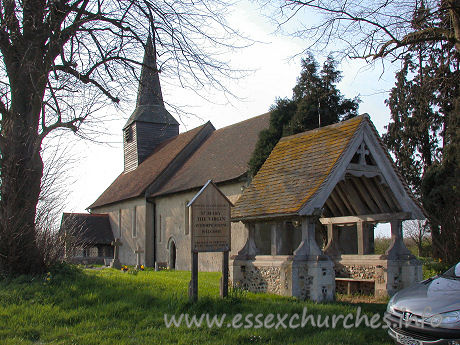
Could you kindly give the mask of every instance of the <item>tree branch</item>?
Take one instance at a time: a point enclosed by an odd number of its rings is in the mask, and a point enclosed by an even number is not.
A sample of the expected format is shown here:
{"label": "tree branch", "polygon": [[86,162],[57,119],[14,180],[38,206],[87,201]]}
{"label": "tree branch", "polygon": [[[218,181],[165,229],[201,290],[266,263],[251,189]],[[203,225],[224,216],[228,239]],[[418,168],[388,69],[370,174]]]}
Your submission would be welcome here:
{"label": "tree branch", "polygon": [[51,125],[45,127],[39,137],[40,138],[40,142],[42,142],[45,137],[51,132],[56,129],[61,128],[66,128],[72,130],[74,133],[78,131],[79,127],[83,122],[85,119],[85,117],[78,117],[69,121],[63,122],[60,120],[57,121]]}
{"label": "tree branch", "polygon": [[93,79],[86,73],[87,74],[82,74],[74,69],[70,66],[61,65],[57,65],[54,67],[57,71],[58,70],[62,71],[75,77],[83,83],[86,84],[91,84],[95,86],[114,103],[119,103],[120,99],[119,98],[112,95],[107,89],[94,79]]}

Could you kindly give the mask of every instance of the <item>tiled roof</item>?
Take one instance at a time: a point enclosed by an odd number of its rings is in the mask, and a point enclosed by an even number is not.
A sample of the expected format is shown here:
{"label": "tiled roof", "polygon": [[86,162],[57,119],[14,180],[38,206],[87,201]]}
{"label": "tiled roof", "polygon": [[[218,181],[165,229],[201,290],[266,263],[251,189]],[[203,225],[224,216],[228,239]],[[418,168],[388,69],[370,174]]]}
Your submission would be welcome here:
{"label": "tiled roof", "polygon": [[182,191],[203,186],[207,181],[211,179],[216,183],[232,180],[242,176],[248,171],[248,163],[257,142],[259,133],[269,126],[270,113],[267,113],[220,129],[213,132],[210,136],[188,160],[162,188],[150,196],[155,196]]}
{"label": "tiled roof", "polygon": [[175,158],[199,133],[208,123],[189,131],[182,133],[175,137],[165,141],[157,146],[152,154],[134,170],[127,173],[121,173],[116,179],[89,208],[94,208],[127,199],[137,197],[143,194],[149,185],[153,183]]}
{"label": "tiled roof", "polygon": [[310,198],[317,193],[326,180],[362,123],[364,116],[359,116],[349,120],[336,124],[283,138],[277,144],[249,186],[244,192],[232,210],[232,219],[239,219],[244,217],[269,216],[297,213]]}
{"label": "tiled roof", "polygon": [[64,232],[76,236],[77,242],[80,243],[96,245],[97,244],[101,244],[110,245],[114,239],[108,215],[104,214],[69,213],[68,213],[64,213],[61,222],[61,226],[60,230],[62,234]]}

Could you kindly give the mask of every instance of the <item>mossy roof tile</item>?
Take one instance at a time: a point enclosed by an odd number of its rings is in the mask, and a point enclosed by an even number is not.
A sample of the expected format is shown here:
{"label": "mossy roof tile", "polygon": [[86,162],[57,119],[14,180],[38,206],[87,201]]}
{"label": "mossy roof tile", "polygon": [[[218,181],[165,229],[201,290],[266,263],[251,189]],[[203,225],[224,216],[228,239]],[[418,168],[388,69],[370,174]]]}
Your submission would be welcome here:
{"label": "mossy roof tile", "polygon": [[364,117],[359,116],[349,120],[333,125],[283,138],[277,144],[249,186],[240,197],[232,211],[232,218],[237,219],[249,217],[265,216],[297,213],[318,191],[330,175],[339,159],[344,152],[357,131]]}

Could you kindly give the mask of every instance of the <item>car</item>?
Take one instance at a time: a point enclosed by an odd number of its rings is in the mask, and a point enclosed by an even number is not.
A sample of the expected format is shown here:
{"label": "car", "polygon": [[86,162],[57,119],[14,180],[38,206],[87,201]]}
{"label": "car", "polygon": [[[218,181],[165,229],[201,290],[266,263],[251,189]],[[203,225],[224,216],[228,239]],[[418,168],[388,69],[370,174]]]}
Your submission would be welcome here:
{"label": "car", "polygon": [[385,320],[388,326],[388,333],[396,343],[406,345],[460,345],[460,261],[444,273],[415,284],[394,294],[389,301],[385,315]]}

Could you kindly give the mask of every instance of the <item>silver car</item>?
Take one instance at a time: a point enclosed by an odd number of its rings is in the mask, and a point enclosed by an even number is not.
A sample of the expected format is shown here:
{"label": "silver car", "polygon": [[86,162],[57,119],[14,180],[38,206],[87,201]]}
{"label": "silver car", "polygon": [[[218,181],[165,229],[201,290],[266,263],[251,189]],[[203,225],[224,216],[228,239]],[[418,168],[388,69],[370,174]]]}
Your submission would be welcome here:
{"label": "silver car", "polygon": [[398,344],[411,345],[426,345],[431,344],[460,345],[460,262],[443,274],[430,278],[398,292],[390,299],[385,316],[389,328],[388,333]]}

